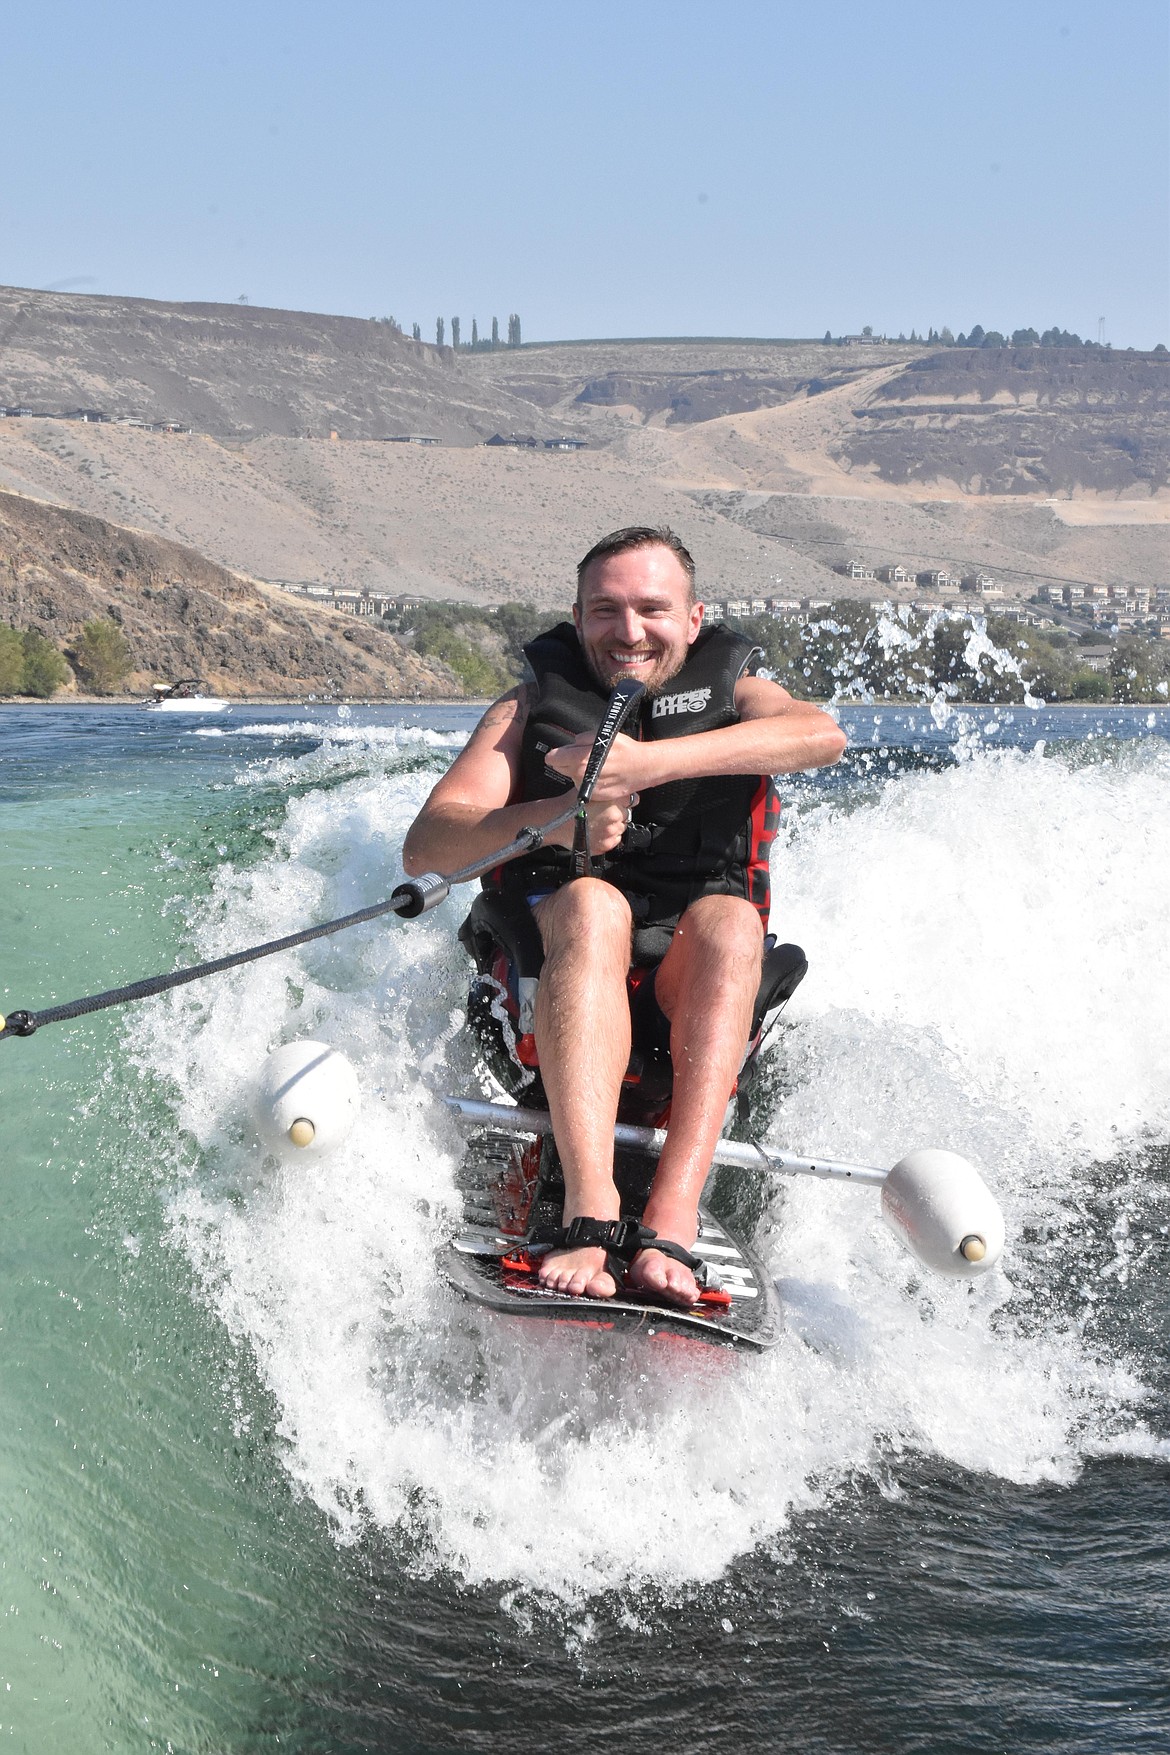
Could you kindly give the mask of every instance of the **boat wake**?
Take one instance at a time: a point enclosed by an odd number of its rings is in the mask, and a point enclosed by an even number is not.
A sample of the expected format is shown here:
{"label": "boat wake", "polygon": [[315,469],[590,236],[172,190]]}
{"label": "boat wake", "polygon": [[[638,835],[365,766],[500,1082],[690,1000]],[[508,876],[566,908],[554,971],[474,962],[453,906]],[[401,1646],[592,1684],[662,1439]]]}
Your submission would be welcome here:
{"label": "boat wake", "polygon": [[[484,1090],[462,1023],[467,967],[457,941],[458,899],[414,923],[382,922],[176,993],[129,1022],[131,1047],[155,1081],[169,1081],[184,1149],[166,1171],[171,1234],[195,1265],[203,1294],[259,1372],[291,1480],[350,1543],[378,1531],[409,1567],[567,1600],[648,1586],[670,1593],[719,1576],[740,1553],[784,1543],[787,1526],[859,1476],[894,1494],[897,1459],[913,1454],[1019,1483],[1072,1481],[1088,1457],[1110,1453],[1170,1459],[1152,1392],[1167,1369],[1168,1338],[1150,1330],[1148,1280],[1165,1253],[1170,1179],[1170,1063],[1163,1020],[1170,945],[1153,907],[1170,860],[1170,748],[1149,743],[978,751],[949,766],[861,778],[852,786],[800,782],[774,857],[775,926],[807,949],[811,966],[772,1053],[777,1104],[768,1138],[792,1149],[889,1164],[917,1145],[947,1145],[975,1161],[1004,1205],[1010,1239],[1002,1269],[973,1285],[927,1278],[882,1225],[872,1191],[801,1181],[772,1189],[756,1235],[788,1312],[784,1340],[763,1358],[724,1357],[682,1342],[509,1321],[460,1302],[439,1279],[434,1252],[459,1224],[459,1139],[437,1095]],[[220,871],[193,919],[194,949],[206,957],[370,904],[394,887],[404,831],[449,757],[449,740],[403,735],[344,739],[253,766],[240,781],[289,794],[266,854]],[[247,1116],[252,1081],[271,1047],[299,1036],[325,1040],[352,1060],[364,1091],[359,1125],[335,1155],[277,1165],[255,1141]]]}

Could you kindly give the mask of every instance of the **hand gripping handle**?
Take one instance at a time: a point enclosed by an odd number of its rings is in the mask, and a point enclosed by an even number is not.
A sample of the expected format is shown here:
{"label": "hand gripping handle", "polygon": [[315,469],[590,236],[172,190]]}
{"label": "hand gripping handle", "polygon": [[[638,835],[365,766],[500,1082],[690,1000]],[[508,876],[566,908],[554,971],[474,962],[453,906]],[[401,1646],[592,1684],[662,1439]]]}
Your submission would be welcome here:
{"label": "hand gripping handle", "polygon": [[592,875],[592,860],[589,847],[587,808],[598,778],[617,736],[640,702],[645,692],[644,684],[632,679],[623,679],[617,683],[611,696],[593,745],[578,792],[572,853],[572,874],[574,878]]}

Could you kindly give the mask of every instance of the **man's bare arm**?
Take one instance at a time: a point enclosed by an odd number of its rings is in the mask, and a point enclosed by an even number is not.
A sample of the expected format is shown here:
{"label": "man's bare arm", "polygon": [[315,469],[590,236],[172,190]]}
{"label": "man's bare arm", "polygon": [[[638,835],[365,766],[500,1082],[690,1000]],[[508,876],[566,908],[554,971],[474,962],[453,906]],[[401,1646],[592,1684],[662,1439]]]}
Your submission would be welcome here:
{"label": "man's bare arm", "polygon": [[[464,749],[438,783],[408,832],[403,849],[403,866],[408,877],[431,871],[448,873],[487,857],[513,840],[524,826],[543,827],[573,802],[569,792],[547,799],[509,803],[519,781],[521,744],[528,710],[528,691],[522,684],[489,707]],[[591,845],[595,853],[610,851],[625,828],[628,793],[617,799],[611,788],[599,788],[589,812]],[[550,834],[547,845],[567,847],[573,842],[571,823]],[[586,738],[587,750],[594,739]]]}
{"label": "man's bare arm", "polygon": [[[741,679],[735,690],[736,707],[741,716],[739,724],[711,731],[638,743],[620,735],[606,764],[605,775],[609,785],[619,791],[638,792],[679,779],[754,774],[778,775],[828,765],[838,760],[846,747],[846,736],[829,714],[812,703],[797,700],[773,682],[756,677]],[[588,740],[580,738],[548,757],[548,765],[578,781],[588,754]]]}

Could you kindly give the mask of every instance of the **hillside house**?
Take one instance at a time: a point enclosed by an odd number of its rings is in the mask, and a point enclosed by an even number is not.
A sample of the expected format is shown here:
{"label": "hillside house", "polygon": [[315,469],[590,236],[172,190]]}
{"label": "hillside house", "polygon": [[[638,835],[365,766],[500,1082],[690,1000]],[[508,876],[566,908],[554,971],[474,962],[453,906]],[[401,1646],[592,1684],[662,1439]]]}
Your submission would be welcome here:
{"label": "hillside house", "polygon": [[317,583],[282,581],[272,581],[291,593],[306,598],[323,607],[329,607],[344,613],[370,617],[387,615],[397,607],[402,607],[407,600],[393,597],[383,592]]}
{"label": "hillside house", "polygon": [[873,566],[858,560],[854,560],[846,564],[842,570],[845,576],[854,581],[876,581],[876,572]]}
{"label": "hillside house", "polygon": [[916,585],[917,575],[900,564],[898,565],[887,565],[880,569],[880,578],[893,585],[908,586]]}
{"label": "hillside house", "polygon": [[428,447],[438,446],[441,442],[438,438],[428,435],[409,434],[405,435],[388,435],[378,442],[405,444]]}
{"label": "hillside house", "polygon": [[368,589],[349,589],[339,587],[331,589],[328,600],[331,607],[342,612],[362,617],[384,617],[396,607],[396,598],[386,593],[373,592]]}
{"label": "hillside house", "polygon": [[1087,668],[1099,674],[1108,674],[1113,648],[1107,644],[1081,647],[1076,652],[1077,659]]}
{"label": "hillside house", "polygon": [[926,581],[930,588],[941,591],[956,591],[960,588],[961,582],[960,578],[946,569],[940,569],[927,572]]}

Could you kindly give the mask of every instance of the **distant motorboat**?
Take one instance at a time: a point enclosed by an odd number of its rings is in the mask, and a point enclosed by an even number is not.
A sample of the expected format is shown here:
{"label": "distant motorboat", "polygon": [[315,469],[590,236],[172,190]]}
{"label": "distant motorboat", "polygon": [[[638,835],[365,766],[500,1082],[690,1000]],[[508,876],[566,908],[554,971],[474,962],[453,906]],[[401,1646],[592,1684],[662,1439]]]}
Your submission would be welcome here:
{"label": "distant motorboat", "polygon": [[145,708],[152,711],[176,713],[217,713],[227,710],[229,703],[202,692],[205,686],[199,679],[189,678],[170,683],[153,683],[153,697],[143,703]]}

